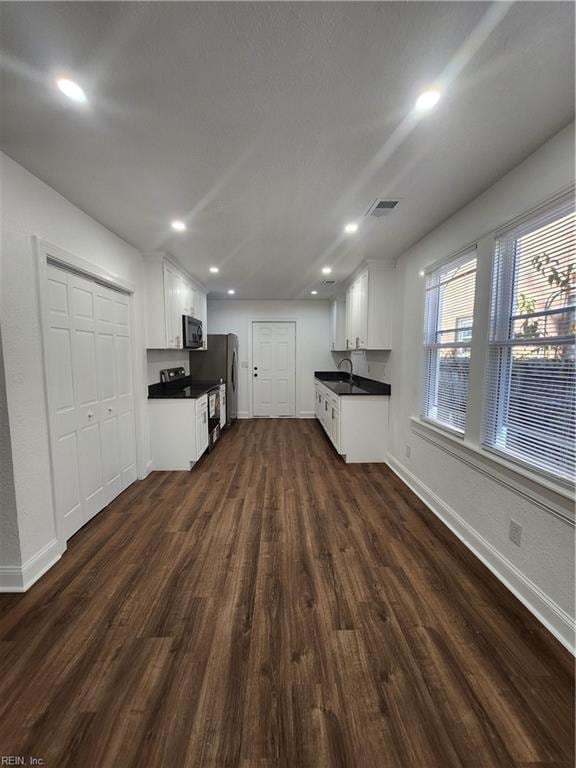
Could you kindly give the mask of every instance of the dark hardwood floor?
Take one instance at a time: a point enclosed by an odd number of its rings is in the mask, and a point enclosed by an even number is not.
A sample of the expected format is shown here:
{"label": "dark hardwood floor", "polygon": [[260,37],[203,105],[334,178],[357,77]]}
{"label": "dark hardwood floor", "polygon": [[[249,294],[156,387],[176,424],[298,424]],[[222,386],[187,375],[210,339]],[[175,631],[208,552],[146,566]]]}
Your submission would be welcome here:
{"label": "dark hardwood floor", "polygon": [[573,766],[574,675],[571,656],[462,545],[385,465],[345,465],[337,458],[315,421],[261,421],[239,422],[191,473],[155,473],[130,488],[75,536],[62,560],[25,595],[0,595],[0,754],[42,757],[46,766],[89,768],[179,768],[186,766],[405,768]]}

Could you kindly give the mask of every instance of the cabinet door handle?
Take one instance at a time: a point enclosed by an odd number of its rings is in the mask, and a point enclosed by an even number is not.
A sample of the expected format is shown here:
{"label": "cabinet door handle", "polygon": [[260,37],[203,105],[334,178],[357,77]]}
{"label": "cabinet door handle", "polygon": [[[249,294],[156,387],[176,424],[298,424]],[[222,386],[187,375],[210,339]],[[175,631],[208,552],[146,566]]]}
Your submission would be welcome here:
{"label": "cabinet door handle", "polygon": [[360,348],[359,347],[359,337],[356,337],[356,349]]}

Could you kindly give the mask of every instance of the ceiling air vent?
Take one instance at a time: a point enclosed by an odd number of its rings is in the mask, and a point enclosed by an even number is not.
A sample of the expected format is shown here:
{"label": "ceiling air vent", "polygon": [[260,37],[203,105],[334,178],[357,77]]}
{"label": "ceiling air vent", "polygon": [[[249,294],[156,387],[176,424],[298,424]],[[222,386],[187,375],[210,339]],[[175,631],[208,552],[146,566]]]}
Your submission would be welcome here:
{"label": "ceiling air vent", "polygon": [[336,280],[332,279],[326,279],[321,281],[321,285],[324,286],[332,286],[336,284]]}
{"label": "ceiling air vent", "polygon": [[368,216],[380,217],[388,215],[395,209],[399,202],[399,200],[388,200],[376,199],[369,208],[365,215]]}

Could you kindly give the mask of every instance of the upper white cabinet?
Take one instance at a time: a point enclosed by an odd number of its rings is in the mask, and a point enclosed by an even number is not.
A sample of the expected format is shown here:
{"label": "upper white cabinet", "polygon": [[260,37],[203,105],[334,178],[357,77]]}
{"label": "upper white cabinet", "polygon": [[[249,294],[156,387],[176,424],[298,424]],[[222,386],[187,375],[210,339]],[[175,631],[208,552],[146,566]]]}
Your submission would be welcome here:
{"label": "upper white cabinet", "polygon": [[207,328],[207,304],[205,291],[169,259],[163,255],[155,255],[145,258],[146,272],[147,303],[146,312],[147,318],[146,347],[150,349],[183,349],[183,338],[182,315],[189,315],[203,321],[204,349],[206,348]]}
{"label": "upper white cabinet", "polygon": [[346,302],[345,297],[339,297],[331,302],[331,350],[336,351],[342,351],[346,350]]}
{"label": "upper white cabinet", "polygon": [[348,287],[346,295],[346,329],[344,350],[375,350],[392,349],[392,313],[394,268],[390,264],[371,264],[359,274]]}

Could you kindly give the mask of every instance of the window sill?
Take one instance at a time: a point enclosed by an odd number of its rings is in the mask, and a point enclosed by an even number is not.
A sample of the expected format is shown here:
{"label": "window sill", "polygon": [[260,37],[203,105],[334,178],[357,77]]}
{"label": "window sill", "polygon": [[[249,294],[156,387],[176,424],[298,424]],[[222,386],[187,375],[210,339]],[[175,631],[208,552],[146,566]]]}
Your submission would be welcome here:
{"label": "window sill", "polygon": [[471,467],[558,517],[575,525],[574,505],[574,490],[567,484],[557,483],[510,461],[469,442],[459,433],[416,417],[411,418],[412,431],[420,437],[443,450]]}

